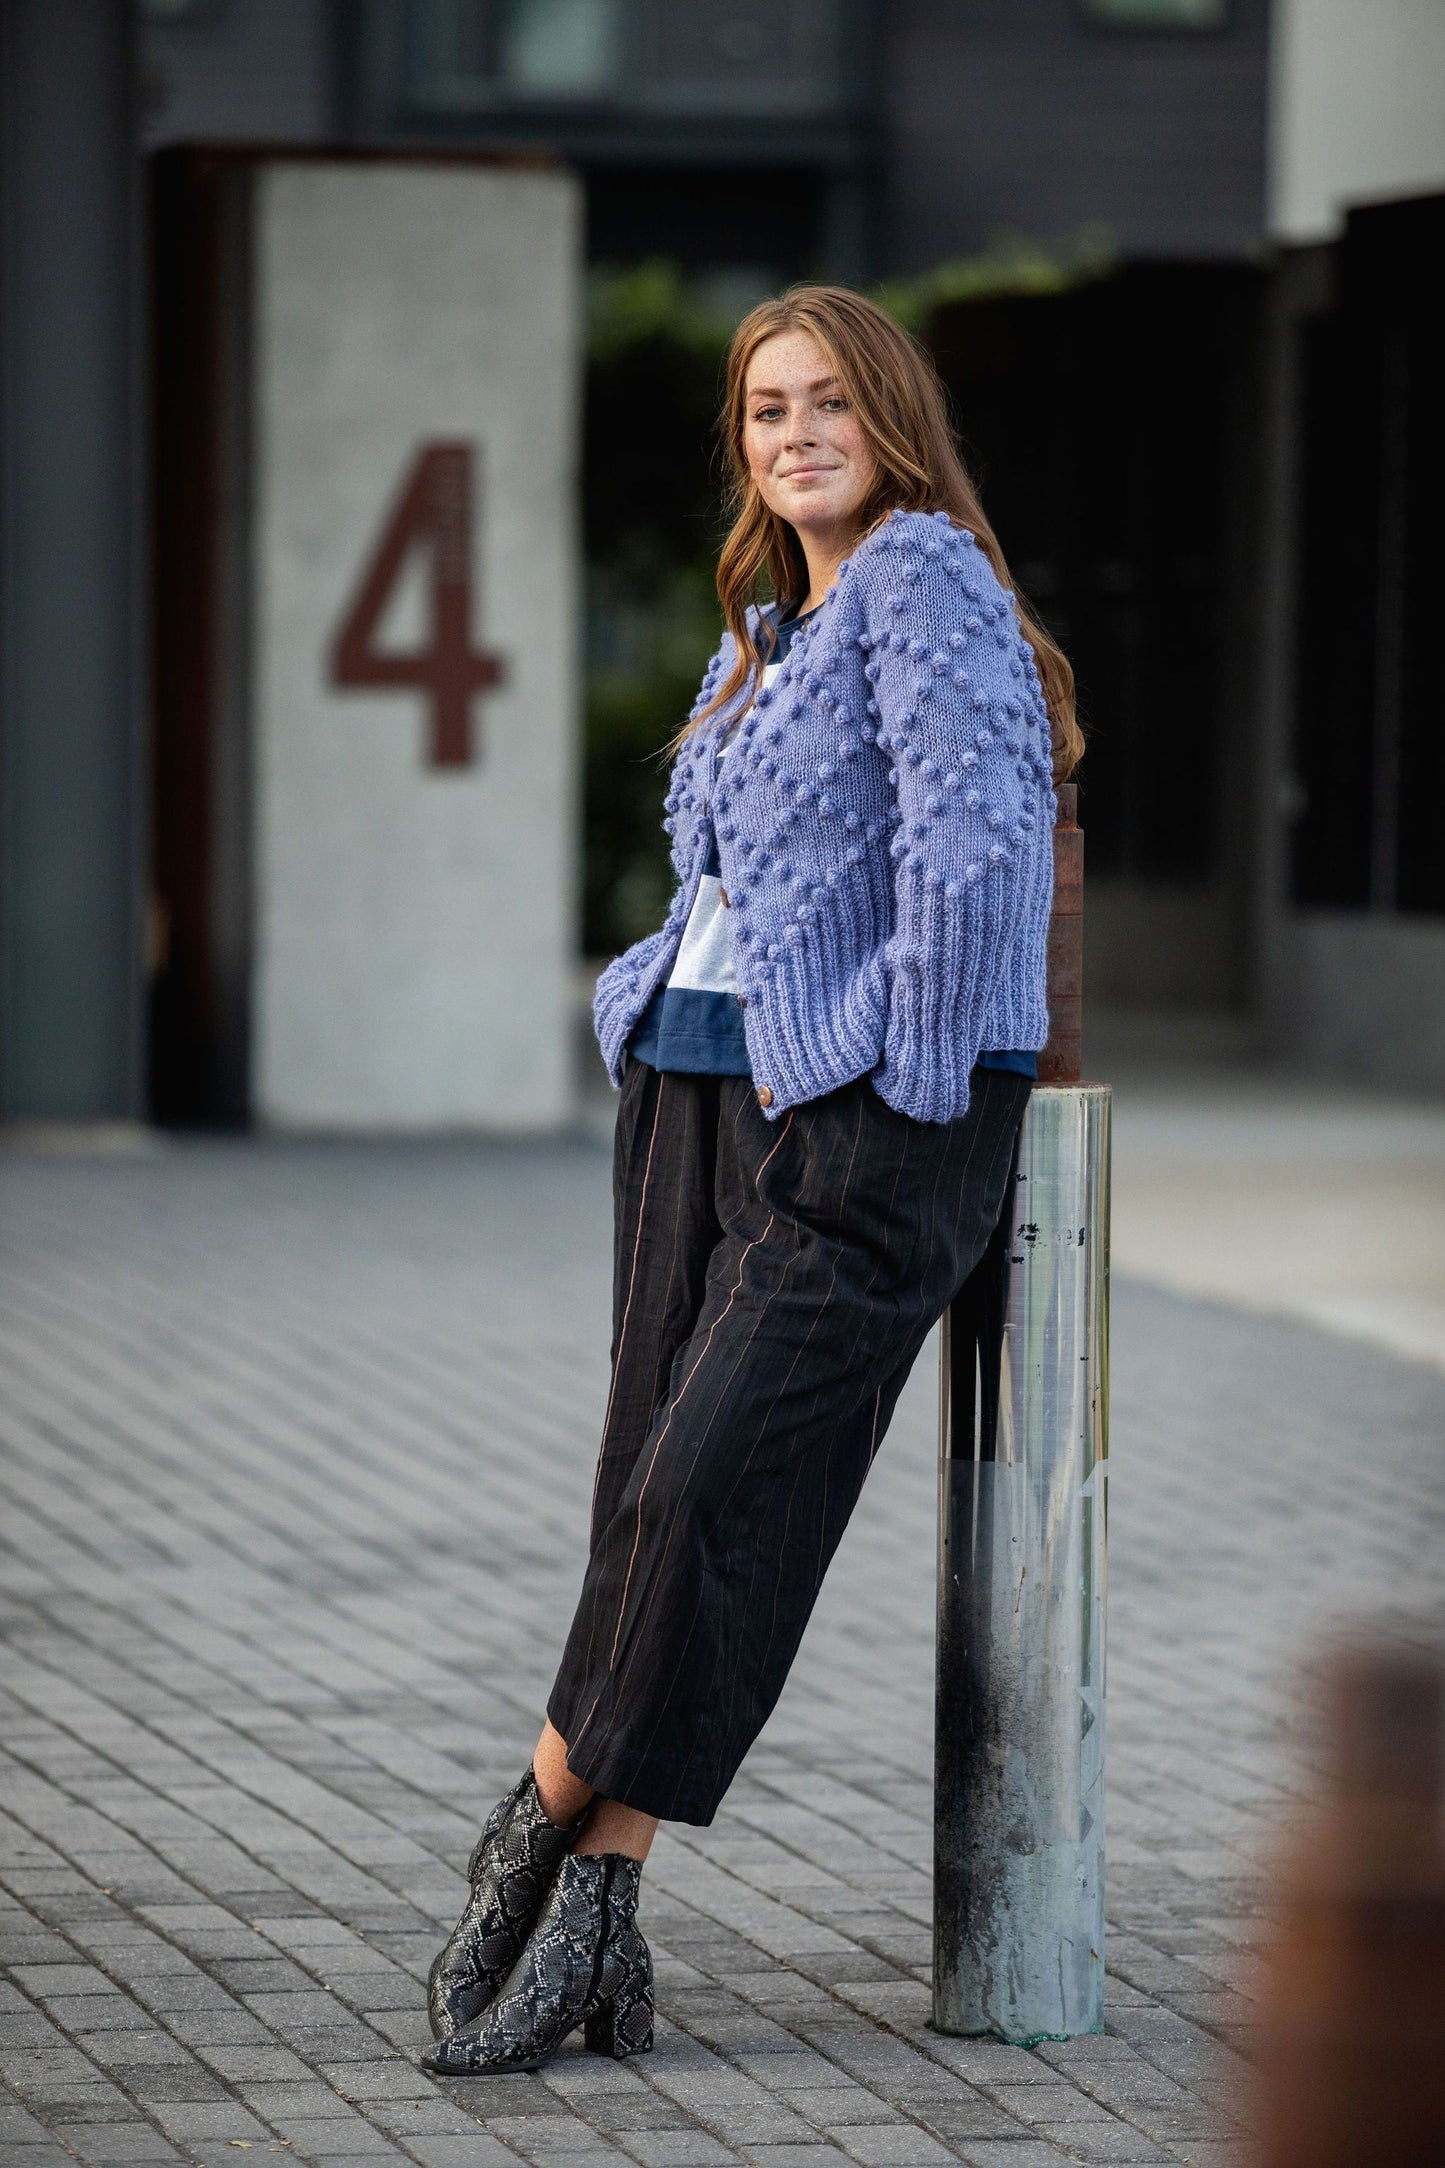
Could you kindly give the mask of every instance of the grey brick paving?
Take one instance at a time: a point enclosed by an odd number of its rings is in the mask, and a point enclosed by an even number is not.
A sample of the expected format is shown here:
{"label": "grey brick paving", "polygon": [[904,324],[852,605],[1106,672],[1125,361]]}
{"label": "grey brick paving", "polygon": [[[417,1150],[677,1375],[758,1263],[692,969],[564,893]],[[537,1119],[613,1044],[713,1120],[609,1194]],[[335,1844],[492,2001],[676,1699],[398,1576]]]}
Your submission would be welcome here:
{"label": "grey brick paving", "polygon": [[928,2031],[934,1355],[921,1360],[779,1709],[712,1829],[666,1831],[643,1883],[663,2014],[653,2057],[616,2069],[571,2048],[538,2076],[437,2086],[417,2069],[426,1964],[457,1907],[477,1819],[525,1760],[575,1592],[606,1371],[610,1194],[606,1154],[594,1145],[291,1145],[178,1141],[131,1160],[0,1156],[0,1464],[5,1652],[0,1714],[0,2162],[136,2168],[278,2154],[326,2168],[404,2160],[425,2168],[937,2168],[1054,2168],[1089,2162],[1234,2168],[1247,2157],[1253,1950],[1265,1931],[1260,1872],[1303,1765],[1293,1698],[1295,1660],[1331,1619],[1434,1604],[1445,1509],[1445,1377],[1298,1327],[1124,1285],[1117,1289],[1111,1567],[1108,2031],[1029,2052]]}

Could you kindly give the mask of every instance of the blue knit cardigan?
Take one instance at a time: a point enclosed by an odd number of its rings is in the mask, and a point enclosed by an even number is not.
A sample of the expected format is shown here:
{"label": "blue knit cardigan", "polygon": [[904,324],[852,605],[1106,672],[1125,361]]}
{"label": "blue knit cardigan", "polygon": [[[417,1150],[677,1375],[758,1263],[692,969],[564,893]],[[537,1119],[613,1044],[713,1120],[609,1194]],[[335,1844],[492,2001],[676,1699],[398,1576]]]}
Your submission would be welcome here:
{"label": "blue knit cardigan", "polygon": [[[677,887],[664,925],[610,962],[597,983],[593,1020],[611,1079],[620,1084],[629,1032],[673,963],[715,831],[754,1082],[769,1120],[866,1072],[886,1103],[918,1120],[947,1121],[967,1110],[970,1072],[981,1049],[1041,1049],[1047,1038],[1045,972],[1055,806],[1049,720],[1036,666],[1012,603],[972,536],[943,514],[895,511],[860,543],[794,645],[774,684],[759,691],[715,779],[717,745],[752,691],[747,687],[689,735],[675,761],[665,802]],[[728,633],[709,666],[692,713],[696,718],[732,666],[736,644]]]}

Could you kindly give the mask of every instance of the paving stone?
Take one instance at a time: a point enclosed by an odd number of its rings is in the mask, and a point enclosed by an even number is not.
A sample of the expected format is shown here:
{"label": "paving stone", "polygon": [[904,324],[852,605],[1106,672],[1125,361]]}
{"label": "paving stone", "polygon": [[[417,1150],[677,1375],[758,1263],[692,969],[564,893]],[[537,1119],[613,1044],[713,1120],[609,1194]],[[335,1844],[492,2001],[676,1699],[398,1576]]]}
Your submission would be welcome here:
{"label": "paving stone", "polygon": [[409,2058],[393,2057],[386,2060],[347,2062],[320,2066],[320,2071],[342,2097],[369,2102],[390,2099],[410,2099],[415,2098],[424,2076]]}
{"label": "paving stone", "polygon": [[767,2145],[741,2148],[742,2157],[750,2163],[752,2168],[845,2168],[849,2156],[836,2147],[821,2142],[813,2145]]}
{"label": "paving stone", "polygon": [[62,2040],[64,2036],[45,2013],[36,2008],[24,2008],[0,2017],[0,2060],[20,2051],[38,2050]]}
{"label": "paving stone", "polygon": [[132,2000],[117,1990],[104,1994],[71,1996],[57,1995],[45,1998],[45,2008],[55,2024],[72,2037],[108,2029],[127,2031],[134,2029],[141,2014]]}
{"label": "paving stone", "polygon": [[183,2147],[215,2140],[228,2144],[235,2139],[265,2140],[270,2134],[266,2127],[237,2103],[180,2103],[156,2102],[151,2109],[155,2120],[167,2134]]}
{"label": "paving stone", "polygon": [[16,2101],[0,2099],[0,2146],[19,2146],[47,2142],[50,2136],[45,2127]]}
{"label": "paving stone", "polygon": [[129,1983],[133,1998],[149,2011],[170,2021],[173,2013],[195,2013],[206,2011],[239,2012],[239,2007],[222,1983],[189,1969],[184,1973],[168,1971],[132,1976]]}
{"label": "paving stone", "polygon": [[[1253,1964],[1269,1932],[1259,1868],[1306,1770],[1289,1716],[1298,1657],[1335,1617],[1432,1601],[1445,1519],[1445,1378],[1309,1329],[1120,1283],[1114,1294],[1107,2033],[1029,2051],[928,2029],[932,1614],[936,1354],[930,1347],[910,1380],[779,1707],[712,1827],[664,1829],[644,1878],[643,1925],[655,1941],[660,2018],[654,2056],[614,2067],[570,2044],[544,2075],[441,2087],[423,2073],[425,1971],[463,1896],[461,1868],[480,1821],[529,1755],[582,1560],[610,1332],[610,1164],[591,1143],[318,1144],[191,1138],[126,1163],[0,1153],[0,1560],[7,1653],[0,1731],[0,2074],[13,2091],[0,2147],[20,2163],[213,2164],[268,2151],[334,2168],[405,2158],[420,2168],[710,2168],[932,2168],[948,2157],[990,2168],[1177,2161],[1236,2168],[1252,2108]],[[1359,1436],[1371,1438],[1370,1492],[1358,1490]]]}
{"label": "paving stone", "polygon": [[646,2168],[725,2168],[740,2157],[710,2131],[675,2130],[673,2131],[629,2131],[625,2149]]}
{"label": "paving stone", "polygon": [[39,2144],[24,2143],[16,2146],[13,2155],[13,2168],[75,2168],[76,2153],[55,2139],[49,2139]]}
{"label": "paving stone", "polygon": [[1174,2151],[1173,2157],[1187,2164],[1187,2168],[1251,2168],[1255,2157],[1253,2147],[1242,2141],[1214,2140],[1197,2140],[1186,2142]]}
{"label": "paving stone", "polygon": [[245,2009],[232,2005],[224,2005],[218,2008],[164,2012],[168,2028],[180,2040],[199,2051],[227,2046],[249,2045],[264,2049],[274,2044],[272,2035],[265,2024]]}
{"label": "paving stone", "polygon": [[645,2091],[641,2097],[617,2099],[587,2094],[578,2097],[576,2112],[585,2117],[588,2125],[604,2133],[621,2136],[631,2132],[685,2127],[690,2113],[673,2100]]}
{"label": "paving stone", "polygon": [[219,2042],[202,2045],[197,2050],[198,2059],[227,2082],[308,2082],[311,2067],[288,2049],[276,2043]]}
{"label": "paving stone", "polygon": [[1109,2120],[1109,2111],[1099,2102],[1073,2088],[1062,2085],[1041,2085],[1025,2086],[989,2085],[987,2097],[1021,2123],[1034,2124],[1069,2122],[1099,2122]]}
{"label": "paving stone", "polygon": [[847,2069],[840,2069],[825,2056],[791,2041],[785,2048],[769,2048],[763,2052],[735,2048],[724,2040],[720,2047],[730,2060],[770,2091],[786,2092],[799,2088],[817,2088],[830,2082],[843,2083],[847,2081]]}
{"label": "paving stone", "polygon": [[153,2028],[76,2033],[75,2042],[93,2061],[113,2071],[182,2066],[193,2060],[186,2047],[169,2033]]}
{"label": "paving stone", "polygon": [[54,2069],[49,2053],[30,2058],[24,2070],[3,2073],[16,2094],[34,2113],[52,2121],[56,2110],[78,2111],[90,2115],[111,2109],[129,2115],[131,2104],[90,2065],[79,2058]]}
{"label": "paving stone", "polygon": [[405,2162],[408,2157],[398,2146],[388,2145],[383,2148],[352,2153],[337,2154],[326,2152],[312,2152],[302,2146],[287,2149],[289,2157],[302,2161],[324,2163],[326,2168],[376,2168],[379,2161]]}
{"label": "paving stone", "polygon": [[[598,2134],[578,2118],[566,2112],[547,2116],[511,2117],[504,2115],[489,2115],[486,2122],[489,2134],[533,2159],[540,2150],[557,2155],[590,2152],[599,2148]],[[687,2136],[693,2139],[698,2134],[689,2132]]]}
{"label": "paving stone", "polygon": [[865,2124],[897,2121],[897,2111],[876,2095],[859,2086],[835,2086],[819,2088],[798,2088],[788,2094],[789,2105],[820,2127],[833,2131]]}
{"label": "paving stone", "polygon": [[322,2118],[334,2116],[343,2105],[335,2091],[319,2079],[300,2082],[279,2082],[241,2077],[234,2082],[234,2091],[259,2116],[274,2123],[278,2118]]}
{"label": "paving stone", "polygon": [[392,2153],[396,2149],[391,2139],[360,2116],[333,2115],[325,2118],[281,2118],[276,2121],[276,2130],[308,2158]]}
{"label": "paving stone", "polygon": [[130,2092],[150,2105],[160,2102],[199,2102],[223,2100],[230,2097],[228,2088],[197,2061],[187,2058],[184,2062],[162,2065],[112,2065],[112,2073]]}
{"label": "paving stone", "polygon": [[914,2121],[954,2147],[967,2140],[1003,2139],[1022,2139],[1030,2134],[1028,2127],[991,2102],[977,2095],[929,2102],[915,2109]]}
{"label": "paving stone", "polygon": [[59,1997],[77,1997],[90,1992],[112,1992],[111,1983],[93,1965],[71,1964],[20,1965],[13,1968],[13,1978],[17,1986],[33,1997],[46,2002]]}
{"label": "paving stone", "polygon": [[138,2120],[134,2123],[99,2125],[57,2123],[55,2135],[74,2155],[94,2168],[152,2168],[152,2164],[180,2162],[183,2158],[148,2122]]}
{"label": "paving stone", "polygon": [[1025,2139],[1017,2141],[994,2141],[968,2142],[960,2149],[960,2157],[972,2168],[1070,2168],[1069,2156],[1052,2145],[1037,2139]]}
{"label": "paving stone", "polygon": [[1158,2168],[1158,2164],[1173,2162],[1178,2156],[1161,2150],[1154,2140],[1122,2123],[1113,2120],[1101,2124],[1069,2122],[1058,2126],[1046,2126],[1039,2132],[1071,2159],[1084,2164],[1101,2164],[1101,2168],[1113,2168],[1113,2164],[1146,2164],[1146,2168]]}
{"label": "paving stone", "polygon": [[900,2121],[883,2125],[853,2126],[839,2133],[839,2139],[852,2158],[870,2168],[934,2168],[955,2158],[950,2148],[911,2122]]}
{"label": "paving stone", "polygon": [[594,2141],[585,2146],[557,2148],[547,2144],[535,2144],[529,2147],[524,2157],[536,2168],[619,2168],[619,2164],[629,2163],[631,2157],[619,2148]]}
{"label": "paving stone", "polygon": [[0,1966],[17,1968],[23,1965],[65,1961],[70,1957],[69,1946],[58,1937],[40,1930],[26,1915],[23,1931],[0,1933]]}
{"label": "paving stone", "polygon": [[[238,2145],[229,2141],[199,2140],[186,2141],[186,2157],[197,2168],[244,2168],[245,2154],[262,2157],[269,2156],[284,2160],[294,2158],[293,2151],[285,2141],[278,2139],[261,2142],[245,2141]],[[259,2159],[252,2164],[252,2168],[262,2168]]]}
{"label": "paving stone", "polygon": [[521,2157],[481,2132],[466,2135],[452,2134],[421,2135],[407,2140],[406,2151],[425,2168],[514,2168]]}

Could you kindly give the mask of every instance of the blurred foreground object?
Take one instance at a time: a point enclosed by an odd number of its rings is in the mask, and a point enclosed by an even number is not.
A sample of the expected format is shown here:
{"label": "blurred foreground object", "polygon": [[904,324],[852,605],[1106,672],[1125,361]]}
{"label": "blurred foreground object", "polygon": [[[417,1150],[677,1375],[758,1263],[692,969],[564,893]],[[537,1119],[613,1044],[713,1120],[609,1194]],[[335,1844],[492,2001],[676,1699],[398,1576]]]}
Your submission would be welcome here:
{"label": "blurred foreground object", "polygon": [[1076,789],[1060,789],[1049,965],[1050,1038],[1024,1121],[1003,1214],[987,1253],[941,1322],[940,1485],[935,1830],[934,2025],[946,2034],[989,2034],[1020,2044],[1103,2029],[1103,1958],[1105,1472],[1107,1450],[1110,1088],[1080,1082],[1083,835],[1075,822]]}
{"label": "blurred foreground object", "polygon": [[1264,2168],[1438,2168],[1445,2159],[1445,1832],[1445,1658],[1413,1647],[1365,1646],[1338,1650],[1324,1666],[1322,1696],[1327,1739],[1326,1789],[1287,1855],[1283,1877],[1283,1932],[1267,1967],[1264,2046]]}

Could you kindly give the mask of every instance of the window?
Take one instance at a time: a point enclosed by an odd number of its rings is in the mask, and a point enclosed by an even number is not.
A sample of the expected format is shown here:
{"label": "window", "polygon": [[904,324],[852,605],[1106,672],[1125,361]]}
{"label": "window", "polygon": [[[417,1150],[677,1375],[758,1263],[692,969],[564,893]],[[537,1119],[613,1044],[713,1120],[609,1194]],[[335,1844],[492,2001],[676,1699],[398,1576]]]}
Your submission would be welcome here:
{"label": "window", "polygon": [[499,117],[520,127],[533,109],[548,112],[549,134],[574,105],[583,124],[641,114],[687,120],[831,121],[852,108],[859,40],[849,32],[871,0],[349,0],[361,17],[369,50],[364,79],[413,115]]}
{"label": "window", "polygon": [[1109,28],[1153,30],[1205,31],[1223,28],[1228,16],[1228,0],[1078,0],[1082,16],[1089,23]]}
{"label": "window", "polygon": [[161,25],[188,24],[213,21],[225,11],[225,0],[142,0],[141,13],[146,21]]}
{"label": "window", "polygon": [[619,24],[617,0],[504,0],[499,9],[497,44],[498,73],[508,86],[522,93],[580,95],[607,90],[616,75]]}
{"label": "window", "polygon": [[[410,93],[425,107],[455,111],[484,110],[499,103],[597,98],[613,91],[620,72],[624,0],[407,0],[405,51]],[[392,30],[394,0],[371,0],[371,19],[384,51]]]}

